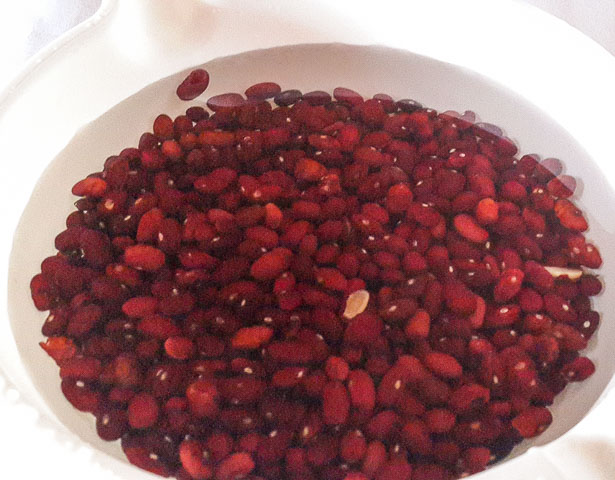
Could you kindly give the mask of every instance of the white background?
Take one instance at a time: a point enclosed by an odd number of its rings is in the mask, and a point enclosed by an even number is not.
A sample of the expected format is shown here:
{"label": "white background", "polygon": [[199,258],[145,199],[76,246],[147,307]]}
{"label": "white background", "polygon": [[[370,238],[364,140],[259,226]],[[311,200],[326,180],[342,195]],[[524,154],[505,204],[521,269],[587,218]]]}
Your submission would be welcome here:
{"label": "white background", "polygon": [[[101,0],[21,0],[12,4],[10,9],[5,8],[0,17],[0,89],[19,68],[21,64],[35,52],[68,29],[87,18],[98,8]],[[615,55],[615,0],[519,0],[539,7],[566,21],[598,42]]]}

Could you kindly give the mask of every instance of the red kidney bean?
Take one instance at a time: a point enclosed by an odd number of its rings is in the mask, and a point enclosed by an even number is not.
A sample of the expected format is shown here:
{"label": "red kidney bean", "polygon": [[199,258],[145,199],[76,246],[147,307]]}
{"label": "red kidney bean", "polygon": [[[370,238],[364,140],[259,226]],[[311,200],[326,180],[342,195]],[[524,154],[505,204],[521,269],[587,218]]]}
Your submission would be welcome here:
{"label": "red kidney bean", "polygon": [[[153,120],[152,133],[142,134],[139,144],[105,160],[103,170],[77,182],[71,192],[80,197],[55,243],[58,254],[43,261],[29,288],[36,308],[51,311],[41,330],[49,338],[40,345],[59,365],[63,395],[77,409],[95,414],[98,435],[105,440],[121,439],[128,461],[150,472],[183,479],[288,478],[356,480],[450,479],[484,470],[493,458],[502,458],[519,440],[540,434],[553,421],[547,407],[568,382],[584,381],[597,367],[581,353],[601,321],[590,300],[604,288],[598,276],[586,270],[602,266],[599,250],[584,237],[589,223],[575,203],[576,183],[558,159],[518,154],[516,145],[495,125],[475,122],[474,113],[438,112],[406,99],[397,101],[382,92],[367,99],[343,86],[329,92],[284,90],[275,82],[260,82],[239,93],[219,94],[174,119],[162,113]],[[195,69],[177,88],[182,100],[194,99],[208,87],[209,74]]]}
{"label": "red kidney bean", "polygon": [[193,100],[205,91],[209,84],[209,73],[203,69],[195,69],[188,75],[178,87],[176,93],[179,98],[186,101]]}

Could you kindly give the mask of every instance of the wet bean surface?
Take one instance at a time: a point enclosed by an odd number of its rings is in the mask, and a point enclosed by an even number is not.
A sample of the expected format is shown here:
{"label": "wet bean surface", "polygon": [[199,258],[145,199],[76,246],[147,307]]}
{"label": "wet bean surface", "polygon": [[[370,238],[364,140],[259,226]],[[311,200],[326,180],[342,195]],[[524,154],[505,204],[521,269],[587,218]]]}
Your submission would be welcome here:
{"label": "wet bean surface", "polygon": [[[474,112],[437,112],[409,99],[396,100],[383,93],[368,99],[348,88],[303,93],[265,81],[239,93],[218,94],[174,119],[162,113],[134,147],[106,159],[103,169],[76,183],[71,192],[80,198],[54,243],[59,253],[44,260],[30,287],[36,308],[50,312],[41,329],[47,340],[40,345],[58,363],[63,394],[76,409],[95,415],[98,434],[104,441],[120,440],[128,461],[152,473],[184,479],[445,480],[470,475],[505,457],[518,442],[540,434],[553,422],[548,407],[569,382],[585,380],[596,370],[582,352],[600,323],[590,298],[602,290],[601,280],[592,271],[603,263],[597,248],[585,238],[588,222],[574,202],[575,178],[565,174],[561,160],[519,154],[517,146],[494,125],[476,122]],[[197,69],[176,90],[182,100],[193,100],[208,87],[209,74]]]}

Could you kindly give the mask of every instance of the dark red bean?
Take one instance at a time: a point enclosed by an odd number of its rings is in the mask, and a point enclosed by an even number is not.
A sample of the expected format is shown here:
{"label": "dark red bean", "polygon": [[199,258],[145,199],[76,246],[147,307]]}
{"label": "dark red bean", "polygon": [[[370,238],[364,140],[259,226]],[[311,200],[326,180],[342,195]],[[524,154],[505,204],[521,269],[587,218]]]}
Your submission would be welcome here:
{"label": "dark red bean", "polygon": [[[260,82],[239,93],[220,94],[174,118],[160,114],[138,144],[106,159],[101,171],[78,181],[71,191],[80,197],[55,243],[59,254],[45,259],[30,285],[34,306],[50,312],[41,330],[49,338],[40,345],[59,364],[62,392],[75,409],[95,414],[98,435],[104,440],[119,440],[130,463],[166,477],[215,479],[448,480],[480,471],[523,439],[540,434],[552,421],[548,407],[569,382],[584,381],[597,367],[582,352],[601,321],[590,300],[604,288],[598,275],[585,270],[601,267],[600,251],[584,237],[589,224],[574,200],[576,180],[564,174],[561,160],[527,155],[518,158],[518,147],[495,125],[477,122],[474,112],[436,111],[409,99],[397,100],[382,92],[365,101],[359,93],[341,86],[329,92],[285,90],[273,82]],[[208,85],[207,73],[196,69],[176,90],[180,99],[195,99]]]}
{"label": "dark red bean", "polygon": [[245,92],[246,97],[248,98],[265,99],[272,98],[281,92],[281,87],[277,83],[273,82],[263,82],[250,86]]}
{"label": "dark red bean", "polygon": [[226,93],[210,97],[207,101],[207,105],[212,111],[216,112],[227,113],[236,110],[240,107],[245,104],[245,100],[240,94],[234,93]]}
{"label": "dark red bean", "polygon": [[338,87],[333,90],[333,95],[336,100],[340,102],[350,104],[348,105],[355,106],[361,104],[363,101],[363,97],[358,93],[353,90],[343,87]]}
{"label": "dark red bean", "polygon": [[278,105],[283,107],[295,104],[302,98],[302,93],[298,90],[286,90],[279,93],[274,96],[274,102]]}
{"label": "dark red bean", "polygon": [[209,84],[209,75],[207,71],[203,69],[194,69],[178,87],[176,92],[178,97],[182,100],[186,101],[193,100],[204,92],[207,88]]}
{"label": "dark red bean", "polygon": [[321,105],[325,105],[331,101],[331,96],[328,92],[320,91],[312,91],[307,93],[303,94],[302,99],[308,103],[313,106]]}

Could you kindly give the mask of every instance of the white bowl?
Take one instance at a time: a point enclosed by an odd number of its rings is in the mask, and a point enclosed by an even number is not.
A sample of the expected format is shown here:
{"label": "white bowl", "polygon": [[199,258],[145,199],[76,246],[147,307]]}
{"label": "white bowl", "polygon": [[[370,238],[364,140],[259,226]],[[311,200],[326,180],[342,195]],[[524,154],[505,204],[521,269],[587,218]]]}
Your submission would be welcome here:
{"label": "white bowl", "polygon": [[[287,88],[332,90],[339,85],[352,88],[367,96],[380,92],[387,92],[397,99],[410,97],[438,110],[474,110],[482,121],[498,124],[518,143],[521,152],[562,158],[567,173],[581,179],[582,192],[577,202],[588,215],[590,226],[588,237],[601,248],[604,264],[601,274],[605,280],[605,290],[596,300],[594,308],[604,313],[615,309],[613,290],[615,253],[607,247],[614,241],[615,219],[609,210],[615,205],[613,189],[604,176],[610,169],[611,159],[601,153],[601,144],[592,141],[592,132],[578,130],[578,136],[569,130],[575,123],[563,115],[567,130],[552,118],[553,111],[546,112],[522,96],[484,76],[461,67],[402,50],[380,46],[356,46],[333,43],[323,43],[266,48],[218,58],[204,64],[212,79],[206,96],[231,91],[241,91],[257,81],[272,80]],[[60,393],[56,366],[36,344],[43,339],[39,330],[45,316],[34,309],[29,296],[29,281],[39,270],[42,258],[54,253],[53,238],[64,226],[64,220],[73,208],[72,185],[90,172],[100,170],[105,159],[127,146],[136,146],[140,134],[150,129],[153,119],[162,111],[172,116],[183,113],[187,105],[175,96],[175,88],[191,67],[152,83],[117,104],[107,92],[103,108],[94,100],[94,108],[76,110],[105,113],[85,125],[67,142],[58,142],[63,148],[48,165],[36,185],[15,232],[8,282],[8,304],[11,329],[18,355],[5,352],[4,365],[12,379],[36,406],[53,420],[51,424],[61,432],[66,428],[94,448],[94,460],[127,478],[138,479],[152,476],[128,465],[117,442],[108,444],[96,437],[93,416],[76,412]],[[526,452],[530,447],[544,445],[562,436],[586,415],[606,389],[615,372],[615,357],[611,352],[615,339],[615,324],[604,320],[585,353],[596,362],[597,371],[588,381],[569,386],[552,407],[554,422],[544,434],[531,441],[523,442],[506,461],[482,474],[479,478],[529,478],[527,472],[537,472],[544,476],[555,475],[551,466],[541,460],[540,448]],[[591,157],[579,142],[579,135],[592,149]],[[559,101],[570,101],[563,91]]]}

